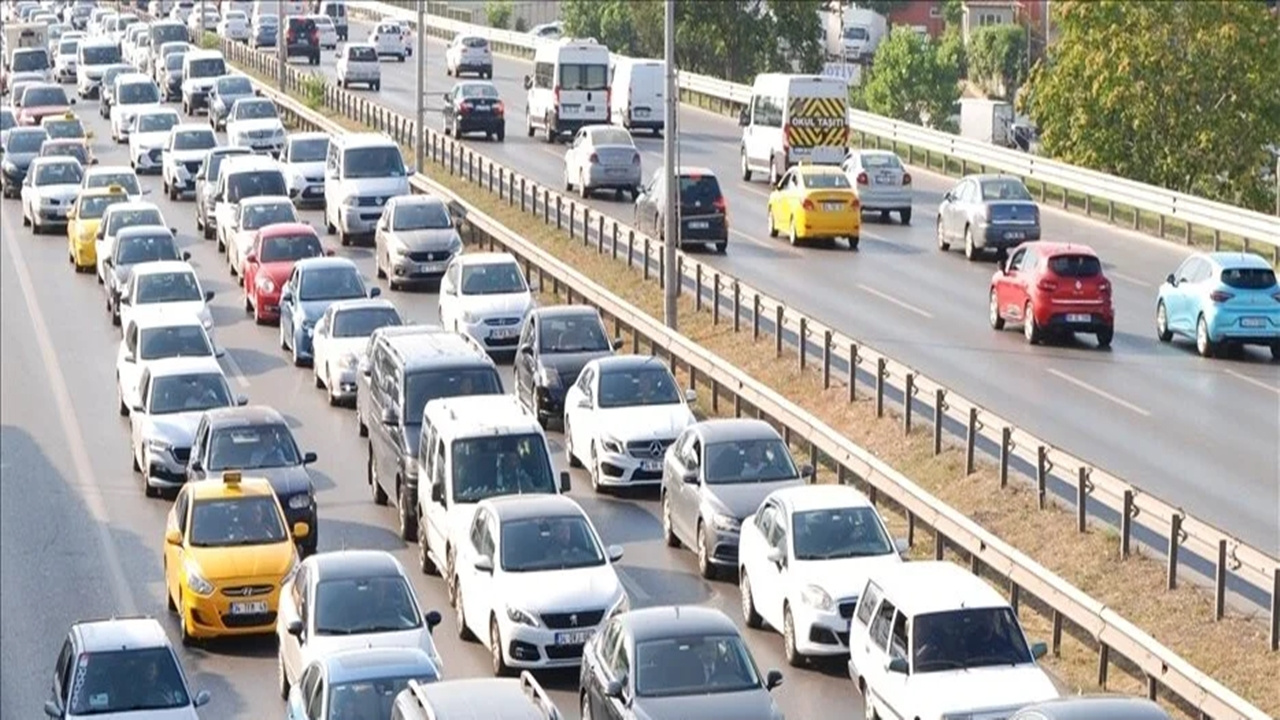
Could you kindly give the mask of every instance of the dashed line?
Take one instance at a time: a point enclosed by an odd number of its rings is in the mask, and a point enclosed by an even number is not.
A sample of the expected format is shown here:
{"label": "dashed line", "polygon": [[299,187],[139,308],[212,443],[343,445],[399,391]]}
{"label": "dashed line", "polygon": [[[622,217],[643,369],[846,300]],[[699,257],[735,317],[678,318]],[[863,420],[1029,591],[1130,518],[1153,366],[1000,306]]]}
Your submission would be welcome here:
{"label": "dashed line", "polygon": [[857,286],[864,291],[927,319],[933,319],[933,314],[916,306],[894,297],[893,296],[863,284]]}
{"label": "dashed line", "polygon": [[250,383],[245,374],[238,364],[229,350],[224,347],[224,353],[223,359],[236,383],[243,389],[249,389]]}
{"label": "dashed line", "polygon": [[1077,386],[1102,398],[1110,401],[1122,407],[1145,417],[1150,417],[1150,412],[1119,397],[1060,371],[1049,367],[1048,373]]}
{"label": "dashed line", "polygon": [[1155,287],[1152,284],[1129,275],[1112,270],[1105,273],[1110,277],[1115,278],[1140,287],[1148,288]]}
{"label": "dashed line", "polygon": [[1242,381],[1271,392],[1280,395],[1280,388],[1273,386],[1249,376],[1230,369],[1225,369],[1224,372]]}

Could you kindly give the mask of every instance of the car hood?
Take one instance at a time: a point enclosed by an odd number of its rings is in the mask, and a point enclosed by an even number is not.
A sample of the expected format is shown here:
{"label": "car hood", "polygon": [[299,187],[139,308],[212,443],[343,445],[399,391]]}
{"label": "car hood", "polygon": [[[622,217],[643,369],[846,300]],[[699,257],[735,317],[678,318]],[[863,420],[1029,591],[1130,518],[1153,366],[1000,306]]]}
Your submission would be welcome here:
{"label": "car hood", "polygon": [[339,182],[336,195],[340,198],[355,196],[372,197],[389,197],[409,194],[408,177],[384,177],[382,178],[362,178],[354,180],[344,180]]}
{"label": "car hood", "polygon": [[332,357],[340,358],[348,354],[354,355],[358,358],[363,358],[369,341],[368,337],[353,337],[345,338],[332,338],[328,341],[328,345],[332,352]]}
{"label": "car hood", "polygon": [[592,352],[576,353],[544,353],[539,356],[539,362],[540,366],[550,369],[560,376],[564,385],[568,386],[575,382],[580,374],[583,367],[592,360],[611,355],[612,351],[606,350]]}
{"label": "car hood", "polygon": [[593,567],[523,573],[502,573],[501,595],[520,608],[534,614],[580,611],[584,609],[609,609],[621,594],[621,584],[612,565],[607,563]]}
{"label": "car hood", "polygon": [[812,584],[821,587],[836,601],[857,597],[864,589],[869,575],[881,569],[896,565],[903,561],[895,552],[880,556],[806,561],[796,561],[789,567],[789,572],[797,586]]}
{"label": "car hood", "polygon": [[200,77],[198,78],[188,78],[184,80],[183,85],[184,89],[198,89],[202,91],[206,91],[213,87],[216,81],[216,77]]}
{"label": "car hood", "polygon": [[114,720],[198,720],[199,716],[194,708],[190,705],[186,707],[113,713],[109,716]]}
{"label": "car hood", "polygon": [[295,263],[294,261],[263,263],[258,266],[257,272],[257,276],[260,277],[264,275],[272,280],[278,288],[286,281],[291,273]]}
{"label": "car hood", "polygon": [[110,113],[113,121],[119,118],[131,117],[144,110],[163,107],[159,101],[152,103],[142,103],[122,105],[113,103]]}
{"label": "car hood", "polygon": [[40,106],[26,107],[22,108],[21,113],[29,117],[42,118],[49,115],[64,115],[68,113],[70,109],[70,105],[49,105],[45,106]]}
{"label": "car hood", "polygon": [[263,477],[270,482],[277,496],[281,498],[286,498],[291,495],[310,490],[312,486],[311,479],[304,465],[297,465],[284,467],[254,469],[247,471],[256,477]]}
{"label": "car hood", "polygon": [[622,407],[597,410],[594,415],[595,424],[603,431],[625,443],[635,441],[659,439],[664,440],[672,440],[690,424],[695,421],[693,414],[683,403],[663,405]]}
{"label": "car hood", "polygon": [[37,196],[44,198],[49,198],[61,200],[67,200],[74,199],[80,191],[80,185],[76,184],[59,184],[57,185],[45,185],[37,187]]}
{"label": "car hood", "polygon": [[280,120],[275,118],[261,118],[263,119],[240,120],[233,121],[228,124],[227,131],[228,133],[282,130],[283,126]]}
{"label": "car hood", "polygon": [[518,293],[487,295],[467,295],[465,301],[466,309],[487,316],[508,316],[517,315],[522,316],[532,305],[531,295],[527,292]]}
{"label": "car hood", "polygon": [[169,131],[146,132],[134,132],[130,137],[130,143],[140,148],[150,149],[162,147],[165,143],[169,135]]}
{"label": "car hood", "polygon": [[175,161],[182,163],[202,161],[208,152],[207,148],[206,150],[173,150],[168,153]]}
{"label": "car hood", "polygon": [[225,107],[229,108],[233,105],[235,101],[240,99],[254,97],[254,93],[244,93],[242,94],[228,94],[220,95],[219,99]]}
{"label": "car hood", "polygon": [[196,429],[204,411],[183,412],[160,415],[148,415],[142,430],[142,438],[147,439],[159,439],[170,443],[176,447],[188,447],[193,444]]}
{"label": "car hood", "polygon": [[707,484],[703,486],[703,497],[738,520],[742,520],[757,511],[765,498],[776,490],[803,484],[802,479],[794,478],[785,480],[766,482],[750,482],[726,484]]}
{"label": "car hood", "polygon": [[2,159],[5,161],[10,162],[16,166],[25,170],[36,156],[38,153],[33,152],[29,153],[23,152],[11,152],[5,154]]}
{"label": "car hood", "polygon": [[425,229],[405,231],[392,231],[389,235],[410,252],[433,251],[444,251],[450,249],[458,239],[458,232],[453,228],[444,228],[440,229]]}
{"label": "car hood", "polygon": [[294,562],[295,552],[291,540],[269,545],[215,548],[193,547],[187,548],[187,556],[195,561],[204,577],[214,584],[265,577],[283,578]]}
{"label": "car hood", "polygon": [[915,674],[910,676],[910,691],[912,696],[933,707],[933,712],[926,711],[920,714],[937,716],[946,713],[1004,709],[1010,714],[1021,707],[1060,697],[1059,693],[1045,673],[1037,665],[1029,664],[1016,667],[1002,666]]}
{"label": "car hood", "polygon": [[442,670],[442,661],[436,649],[431,635],[424,623],[420,628],[395,632],[372,633],[353,635],[332,635],[312,634],[307,637],[302,661],[303,667],[316,658],[329,656],[338,651],[371,648],[419,648],[432,657],[438,672]]}
{"label": "car hood", "polygon": [[655,720],[678,717],[682,720],[721,720],[728,717],[737,720],[780,720],[782,716],[769,692],[761,687],[740,692],[705,694],[669,697],[637,697],[632,705],[638,719]]}
{"label": "car hood", "polygon": [[287,175],[298,176],[306,178],[315,178],[318,180],[323,178],[325,163],[322,161],[314,162],[294,162],[288,163],[284,169]]}

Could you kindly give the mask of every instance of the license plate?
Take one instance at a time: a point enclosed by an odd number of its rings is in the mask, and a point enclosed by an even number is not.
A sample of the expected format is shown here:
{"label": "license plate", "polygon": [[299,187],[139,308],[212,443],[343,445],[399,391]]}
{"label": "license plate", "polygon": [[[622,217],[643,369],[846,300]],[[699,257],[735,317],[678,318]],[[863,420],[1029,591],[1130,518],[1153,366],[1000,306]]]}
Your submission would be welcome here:
{"label": "license plate", "polygon": [[264,614],[268,612],[268,607],[266,602],[237,602],[230,605],[230,614],[235,615]]}
{"label": "license plate", "polygon": [[585,106],[585,112],[590,113],[595,112],[596,108],[593,106],[587,105],[589,106]]}
{"label": "license plate", "polygon": [[498,328],[500,329],[495,329],[490,332],[490,337],[494,339],[506,339],[516,337],[518,333],[518,328]]}
{"label": "license plate", "polygon": [[1005,239],[1014,240],[1021,240],[1025,239],[1025,233],[1018,231],[1008,231],[1004,233]]}
{"label": "license plate", "polygon": [[897,184],[897,179],[895,175],[891,173],[881,173],[876,176],[877,184]]}
{"label": "license plate", "polygon": [[662,462],[659,460],[643,460],[641,463],[641,469],[646,472],[656,472],[662,470]]}
{"label": "license plate", "polygon": [[428,273],[443,272],[446,264],[442,262],[440,263],[418,263],[417,268],[418,272],[423,273]]}
{"label": "license plate", "polygon": [[705,221],[692,221],[687,224],[690,229],[709,229],[709,222]]}
{"label": "license plate", "polygon": [[605,171],[607,175],[613,177],[619,177],[624,175],[628,171],[624,168],[609,168]]}
{"label": "license plate", "polygon": [[1252,328],[1258,328],[1265,327],[1266,323],[1265,318],[1247,317],[1249,318],[1242,318],[1240,323],[1241,327]]}
{"label": "license plate", "polygon": [[650,113],[650,109],[636,109],[633,114],[637,117],[645,118],[649,117]]}
{"label": "license plate", "polygon": [[1092,318],[1091,314],[1068,314],[1066,317],[1067,322],[1072,323],[1086,323],[1091,322]]}
{"label": "license plate", "polygon": [[841,211],[844,207],[844,203],[838,202],[823,202],[823,209],[826,211]]}
{"label": "license plate", "polygon": [[579,105],[574,105],[566,104],[561,106],[562,111],[567,114],[571,113],[575,113],[579,111],[580,107]]}
{"label": "license plate", "polygon": [[593,630],[585,630],[572,632],[556,633],[555,640],[557,645],[575,645],[584,644],[590,639],[594,632]]}
{"label": "license plate", "polygon": [[474,110],[477,114],[482,113],[490,113],[492,109],[490,106],[479,105],[475,106]]}

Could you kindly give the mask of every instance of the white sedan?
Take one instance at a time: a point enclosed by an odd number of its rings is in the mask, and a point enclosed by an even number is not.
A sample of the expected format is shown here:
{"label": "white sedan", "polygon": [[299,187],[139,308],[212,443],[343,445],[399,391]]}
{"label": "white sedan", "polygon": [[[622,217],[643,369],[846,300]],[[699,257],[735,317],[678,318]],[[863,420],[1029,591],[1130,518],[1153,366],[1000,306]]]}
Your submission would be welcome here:
{"label": "white sedan", "polygon": [[43,233],[48,226],[66,226],[68,213],[78,194],[83,177],[83,170],[78,160],[67,157],[41,157],[32,162],[21,190],[22,219],[24,227],[30,225],[36,234]]}
{"label": "white sedan", "polygon": [[213,324],[208,304],[214,296],[213,291],[204,291],[193,267],[187,261],[160,261],[141,264],[135,267],[126,283],[121,299],[121,327],[128,327],[130,323],[155,313],[187,313],[196,315],[207,332],[212,330]]}
{"label": "white sedan", "polygon": [[129,129],[129,156],[132,168],[140,174],[160,174],[163,160],[163,151],[173,129],[181,123],[181,117],[176,110],[161,107],[144,110],[135,115]]}
{"label": "white sedan", "polygon": [[63,83],[75,82],[77,78],[77,56],[80,39],[63,39],[59,44],[54,60],[54,77],[56,82]]}
{"label": "white sedan", "polygon": [[114,254],[115,236],[125,228],[139,226],[156,226],[167,227],[162,211],[154,203],[130,200],[129,202],[115,203],[107,208],[100,222],[98,232],[95,238],[95,248],[97,260],[97,273],[100,283],[105,283],[107,275],[103,261]]}
{"label": "white sedan", "polygon": [[225,129],[228,145],[232,147],[247,147],[257,152],[268,152],[278,157],[285,143],[286,131],[273,102],[269,99],[256,97],[246,97],[235,101],[226,119]]}
{"label": "white sedan", "polygon": [[439,317],[443,327],[469,335],[489,352],[514,352],[526,314],[534,306],[530,288],[514,256],[507,253],[471,253],[455,255],[445,272],[440,288],[439,303]]}
{"label": "white sedan", "polygon": [[307,16],[315,22],[319,38],[319,42],[322,49],[333,49],[337,47],[338,41],[338,36],[337,29],[332,19],[327,15],[320,14]]}
{"label": "white sedan", "polygon": [[784,636],[784,651],[790,665],[801,666],[807,657],[848,655],[848,625],[869,574],[879,568],[901,562],[906,542],[894,542],[882,518],[866,496],[849,485],[805,485],[775,491],[766,498],[756,513],[743,520],[739,545],[739,578],[743,618],[749,627],[759,628],[766,624]]}
{"label": "white sedan", "polygon": [[247,42],[250,35],[250,22],[246,13],[238,10],[229,10],[217,26],[217,35],[239,42]]}
{"label": "white sedan", "polygon": [[255,196],[246,198],[233,207],[234,214],[223,235],[229,271],[232,275],[239,275],[243,266],[245,257],[250,253],[258,230],[269,225],[284,223],[298,223],[302,222],[291,199],[285,196]]}
{"label": "white sedan", "polygon": [[163,188],[170,200],[177,200],[188,193],[195,193],[195,179],[209,150],[217,147],[217,139],[213,130],[205,124],[183,124],[173,127],[162,151],[162,165],[161,169]]}
{"label": "white sedan", "polygon": [[151,78],[140,73],[119,75],[115,80],[114,100],[111,105],[110,115],[112,139],[119,143],[127,142],[130,127],[135,115],[145,110],[162,108],[159,85]]}
{"label": "white sedan", "polygon": [[356,392],[356,375],[369,343],[369,338],[379,327],[403,325],[403,320],[394,304],[388,300],[377,298],[338,301],[329,307],[313,328],[313,370],[316,388],[325,389],[331,405],[354,401]]}
{"label": "white sedan", "polygon": [[216,363],[217,353],[211,340],[197,317],[187,312],[145,314],[134,319],[124,326],[124,332],[117,351],[116,376],[119,414],[126,417],[140,402],[140,382],[151,363],[172,358],[206,358]]}

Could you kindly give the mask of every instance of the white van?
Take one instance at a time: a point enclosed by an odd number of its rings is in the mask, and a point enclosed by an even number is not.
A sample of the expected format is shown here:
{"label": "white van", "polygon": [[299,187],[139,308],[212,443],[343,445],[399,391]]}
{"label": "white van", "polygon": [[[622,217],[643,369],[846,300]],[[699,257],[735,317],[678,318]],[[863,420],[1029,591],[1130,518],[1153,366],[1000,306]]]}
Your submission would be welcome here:
{"label": "white van", "polygon": [[592,40],[566,39],[541,45],[536,49],[534,75],[524,77],[524,85],[527,92],[526,113],[526,129],[529,137],[535,136],[535,128],[541,128],[546,134],[547,142],[555,142],[560,135],[572,135],[583,126],[608,123],[610,102],[609,79],[610,53],[608,48]]}
{"label": "white van", "polygon": [[751,101],[738,118],[743,131],[741,150],[741,171],[743,181],[750,181],[754,172],[767,172],[771,186],[775,186],[789,168],[803,161],[815,165],[840,165],[846,156],[849,132],[848,107],[848,88],[845,80],[825,76],[769,73],[758,75],[753,85]]}
{"label": "white van", "polygon": [[274,15],[280,18],[282,26],[286,16],[300,16],[309,14],[308,3],[303,0],[255,0],[253,4],[253,11],[251,17],[255,19],[264,15]]}
{"label": "white van", "polygon": [[325,15],[331,18],[340,42],[347,42],[349,29],[347,10],[347,6],[344,0],[324,0],[319,4],[318,14]]}
{"label": "white van", "polygon": [[410,194],[408,177],[414,172],[405,166],[399,146],[386,135],[375,133],[357,133],[351,132],[333,137],[330,142],[325,167],[324,192],[326,229],[331,234],[336,232],[342,245],[350,244],[352,235],[372,239],[387,202],[392,197]]}
{"label": "white van", "polygon": [[664,61],[615,56],[610,79],[610,122],[630,130],[647,129],[658,135],[663,131],[665,120],[665,83],[666,66]]}

